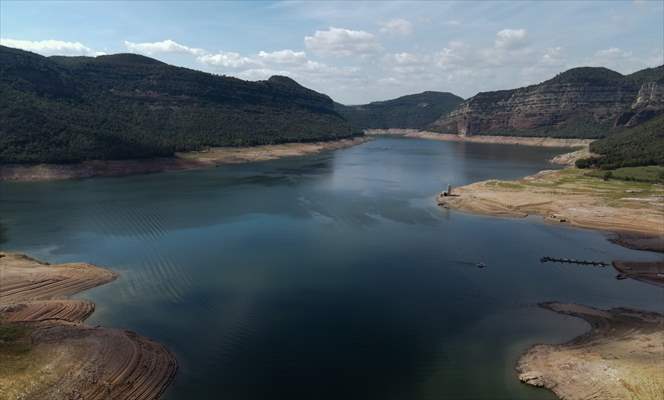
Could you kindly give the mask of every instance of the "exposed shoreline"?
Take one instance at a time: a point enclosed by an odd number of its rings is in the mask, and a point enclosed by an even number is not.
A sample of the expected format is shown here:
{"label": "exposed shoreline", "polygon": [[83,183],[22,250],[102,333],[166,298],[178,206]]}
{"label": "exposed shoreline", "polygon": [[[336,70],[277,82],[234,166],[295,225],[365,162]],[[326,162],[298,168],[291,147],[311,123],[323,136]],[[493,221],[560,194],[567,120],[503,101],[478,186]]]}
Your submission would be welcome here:
{"label": "exposed shoreline", "polygon": [[211,148],[207,150],[181,153],[176,153],[174,157],[168,157],[145,159],[117,160],[95,160],[72,164],[48,164],[26,165],[16,164],[0,165],[0,181],[45,181],[133,175],[171,171],[199,169],[214,167],[220,165],[272,160],[278,158],[309,155],[317,153],[345,148],[360,144],[371,139],[365,137],[356,137],[339,140],[303,143],[290,143],[244,147],[227,147]]}
{"label": "exposed shoreline", "polygon": [[398,136],[432,140],[462,142],[480,143],[503,144],[545,147],[560,147],[587,148],[593,139],[574,139],[543,137],[528,137],[479,135],[463,136],[452,134],[447,134],[411,129],[393,129],[368,129],[364,131],[365,135],[370,136],[379,136],[383,135],[390,136]]}
{"label": "exposed shoreline", "polygon": [[[520,380],[526,384],[549,389],[561,399],[580,400],[592,398],[612,400],[627,399],[662,400],[664,395],[664,376],[659,373],[664,365],[664,315],[622,308],[617,308],[605,311],[575,304],[544,303],[540,306],[552,311],[581,318],[591,324],[591,330],[567,343],[558,345],[537,345],[532,347],[520,358],[516,367]],[[545,171],[514,181],[488,180],[453,189],[451,194],[441,193],[437,199],[439,206],[477,214],[511,217],[541,216],[548,222],[610,232],[614,243],[638,250],[663,251],[664,244],[664,185],[608,180],[588,176],[574,166],[560,170]],[[662,263],[613,262],[619,277],[636,279],[650,284],[663,285],[664,281],[661,277]],[[577,158],[589,156],[588,145],[582,149],[555,157],[552,162],[572,166]]]}
{"label": "exposed shoreline", "polygon": [[68,299],[71,295],[115,280],[118,274],[93,265],[81,263],[50,265],[21,254],[0,252],[0,275],[3,283],[0,289],[0,326],[4,335],[12,339],[0,342],[0,359],[6,368],[0,369],[0,398],[10,400],[27,399],[89,399],[126,398],[145,400],[159,398],[175,376],[177,365],[174,355],[162,345],[133,332],[120,329],[87,326],[83,322],[95,309],[94,303],[86,300]]}
{"label": "exposed shoreline", "polygon": [[579,227],[611,232],[632,237],[643,235],[656,241],[664,239],[664,185],[619,181],[604,181],[600,178],[586,176],[583,171],[575,168],[567,168],[562,170],[542,171],[534,175],[513,181],[487,180],[453,189],[453,196],[438,195],[438,204],[443,207],[483,215],[514,217],[525,217],[531,215],[539,215],[547,221]]}
{"label": "exposed shoreline", "polygon": [[600,310],[585,306],[552,302],[540,304],[544,308],[559,313],[584,319],[591,327],[590,331],[565,344],[553,345],[536,345],[529,349],[519,360],[516,369],[522,382],[535,386],[550,389],[560,398],[570,400],[595,399],[615,400],[622,399],[661,400],[664,393],[664,376],[661,372],[664,361],[664,315],[624,308],[615,308],[608,310]]}

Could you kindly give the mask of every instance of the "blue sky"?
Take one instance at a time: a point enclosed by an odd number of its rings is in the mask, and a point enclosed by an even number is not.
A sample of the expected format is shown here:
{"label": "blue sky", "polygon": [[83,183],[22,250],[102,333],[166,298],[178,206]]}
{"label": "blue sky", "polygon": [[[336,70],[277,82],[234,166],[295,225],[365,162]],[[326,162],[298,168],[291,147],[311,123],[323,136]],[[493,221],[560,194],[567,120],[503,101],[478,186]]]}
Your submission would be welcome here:
{"label": "blue sky", "polygon": [[505,1],[415,2],[409,1],[373,2],[299,2],[232,2],[228,1],[188,2],[79,2],[16,2],[4,0],[0,2],[0,40],[3,45],[22,48],[42,54],[91,55],[106,53],[133,52],[147,55],[176,65],[253,80],[264,79],[273,74],[287,75],[344,103],[353,104],[386,99],[426,90],[450,91],[467,98],[480,91],[510,88],[539,82],[569,68],[582,65],[605,66],[625,74],[664,63],[664,1],[563,1],[547,2]]}

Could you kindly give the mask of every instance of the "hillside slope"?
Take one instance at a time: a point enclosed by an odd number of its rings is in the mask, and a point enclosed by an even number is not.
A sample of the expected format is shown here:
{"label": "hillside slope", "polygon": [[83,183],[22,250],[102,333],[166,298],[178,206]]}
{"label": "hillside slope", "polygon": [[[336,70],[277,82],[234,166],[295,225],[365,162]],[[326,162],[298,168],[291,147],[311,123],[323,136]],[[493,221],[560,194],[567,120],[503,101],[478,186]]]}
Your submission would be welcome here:
{"label": "hillside slope", "polygon": [[606,169],[612,169],[624,167],[655,165],[664,165],[664,115],[660,115],[645,122],[635,127],[623,128],[607,137],[594,142],[589,146],[592,152],[600,155],[600,157],[577,161],[577,165],[581,167],[596,166]]}
{"label": "hillside slope", "polygon": [[437,120],[429,128],[433,131],[466,135],[495,135],[540,136],[594,138],[604,136],[616,125],[634,126],[664,111],[664,66],[644,70],[625,76],[609,69],[592,67],[574,68],[540,84],[515,89],[480,93],[459,105],[456,109]]}
{"label": "hillside slope", "polygon": [[424,128],[446,113],[450,111],[462,102],[462,98],[451,93],[427,91],[422,93],[404,96],[391,100],[375,102],[363,105],[348,106],[335,103],[335,110],[347,119],[356,130],[367,129],[406,128],[415,128],[420,129]]}
{"label": "hillside slope", "polygon": [[195,150],[210,146],[229,146],[267,144],[295,141],[325,140],[351,136],[351,127],[334,109],[334,104],[329,97],[303,87],[288,78],[275,76],[266,81],[252,82],[172,66],[147,57],[131,54],[122,54],[94,57],[45,57],[21,50],[0,46],[0,163],[74,162],[93,159],[124,159],[171,155],[176,151]]}

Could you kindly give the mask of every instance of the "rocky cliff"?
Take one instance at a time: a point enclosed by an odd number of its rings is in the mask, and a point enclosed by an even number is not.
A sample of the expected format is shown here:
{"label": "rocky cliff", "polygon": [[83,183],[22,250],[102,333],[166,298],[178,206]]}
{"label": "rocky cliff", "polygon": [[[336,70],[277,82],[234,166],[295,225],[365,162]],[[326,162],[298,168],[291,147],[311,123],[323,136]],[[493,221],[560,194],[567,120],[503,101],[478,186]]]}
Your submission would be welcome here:
{"label": "rocky cliff", "polygon": [[433,131],[466,135],[487,134],[498,135],[573,137],[601,137],[617,124],[624,125],[640,123],[664,111],[664,67],[645,70],[626,76],[605,68],[584,67],[571,69],[543,83],[516,89],[480,93],[462,103],[454,110],[438,119],[429,127]]}
{"label": "rocky cliff", "polygon": [[616,122],[616,126],[620,126],[633,127],[642,123],[664,112],[664,81],[659,82],[648,82],[643,84],[638,92],[636,98],[629,109],[621,114]]}

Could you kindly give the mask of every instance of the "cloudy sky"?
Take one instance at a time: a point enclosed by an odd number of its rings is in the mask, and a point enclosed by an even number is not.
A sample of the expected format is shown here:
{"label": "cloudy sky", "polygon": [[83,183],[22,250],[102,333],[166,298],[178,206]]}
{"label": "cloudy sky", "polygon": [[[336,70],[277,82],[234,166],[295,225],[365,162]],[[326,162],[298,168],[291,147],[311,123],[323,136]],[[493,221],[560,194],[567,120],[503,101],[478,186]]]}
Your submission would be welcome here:
{"label": "cloudy sky", "polygon": [[539,82],[571,67],[584,65],[605,66],[624,73],[664,64],[664,2],[660,0],[527,2],[523,1],[377,2],[325,2],[321,1],[251,2],[77,2],[15,2],[4,0],[0,3],[0,41],[2,45],[21,48],[45,55],[93,55],[123,52],[140,53],[176,65],[253,80],[264,79],[274,74],[287,75],[348,105],[386,99],[426,90],[450,91],[466,98],[480,91],[510,88]]}

